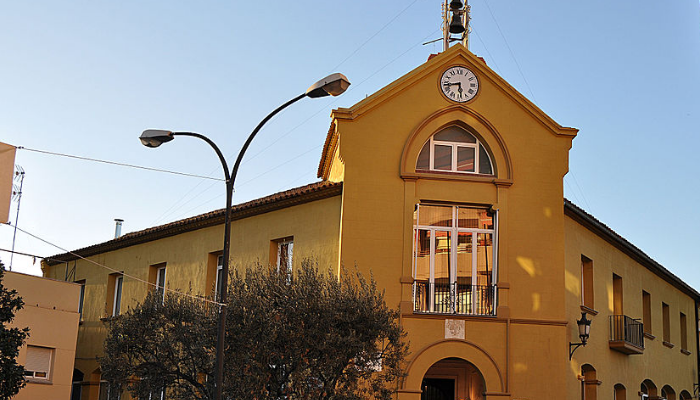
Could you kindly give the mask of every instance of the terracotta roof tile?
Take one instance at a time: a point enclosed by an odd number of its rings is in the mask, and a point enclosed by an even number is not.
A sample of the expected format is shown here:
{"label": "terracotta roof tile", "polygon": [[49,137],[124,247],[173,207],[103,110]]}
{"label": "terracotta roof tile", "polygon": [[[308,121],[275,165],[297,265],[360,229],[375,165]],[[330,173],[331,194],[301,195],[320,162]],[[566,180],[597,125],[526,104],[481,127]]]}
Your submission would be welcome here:
{"label": "terracotta roof tile", "polygon": [[697,300],[700,300],[700,293],[693,288],[627,240],[612,229],[573,203],[565,197],[564,202],[564,208],[565,214],[580,223],[591,231],[610,243],[623,252],[669,283]]}
{"label": "terracotta roof tile", "polygon": [[[150,241],[178,234],[224,223],[225,209],[220,209],[203,214],[135,232],[128,233],[112,240],[72,251],[84,257],[115,250]],[[252,216],[308,202],[336,196],[342,194],[342,183],[322,181],[281,192],[233,206],[231,217],[233,221]],[[78,259],[78,257],[70,253],[64,253],[45,258],[44,260],[49,266]]]}

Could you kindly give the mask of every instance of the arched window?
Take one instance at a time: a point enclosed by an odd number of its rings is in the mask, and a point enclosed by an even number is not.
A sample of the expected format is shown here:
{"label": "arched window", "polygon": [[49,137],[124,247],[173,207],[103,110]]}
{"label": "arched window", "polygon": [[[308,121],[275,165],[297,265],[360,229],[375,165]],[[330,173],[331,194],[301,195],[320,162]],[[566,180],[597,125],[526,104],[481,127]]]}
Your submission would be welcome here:
{"label": "arched window", "polygon": [[683,400],[691,400],[691,396],[689,392],[686,390],[684,390],[680,392],[680,399]]}
{"label": "arched window", "polygon": [[623,385],[618,383],[614,387],[614,400],[626,400],[626,389]]}
{"label": "arched window", "polygon": [[641,396],[642,400],[648,399],[650,397],[655,397],[657,394],[657,390],[656,386],[651,380],[647,379],[642,382],[642,383],[640,387],[640,391],[642,394]]}
{"label": "arched window", "polygon": [[597,378],[596,370],[589,364],[582,365],[581,371],[583,376],[582,388],[583,400],[597,400],[597,389],[601,382]]}
{"label": "arched window", "polygon": [[676,400],[676,396],[675,391],[668,385],[666,385],[662,387],[661,392],[661,397],[666,400]]}
{"label": "arched window", "polygon": [[419,154],[416,166],[416,171],[437,171],[486,175],[494,175],[494,170],[489,153],[476,136],[461,127],[454,125],[445,128],[433,135],[424,145]]}

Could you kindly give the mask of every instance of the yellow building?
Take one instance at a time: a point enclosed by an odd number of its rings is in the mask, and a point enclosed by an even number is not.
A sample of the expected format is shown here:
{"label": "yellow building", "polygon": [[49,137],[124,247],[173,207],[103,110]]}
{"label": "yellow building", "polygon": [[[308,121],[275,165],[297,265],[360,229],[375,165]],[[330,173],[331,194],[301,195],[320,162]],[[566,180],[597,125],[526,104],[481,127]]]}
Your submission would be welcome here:
{"label": "yellow building", "polygon": [[78,329],[80,318],[79,301],[81,294],[81,286],[74,283],[43,278],[9,271],[5,271],[4,284],[10,289],[15,289],[24,301],[24,308],[17,312],[12,325],[21,328],[30,327],[30,335],[20,350],[17,362],[25,367],[27,384],[13,399],[20,400],[65,400],[70,399]]}
{"label": "yellow building", "polygon": [[[364,274],[372,272],[389,305],[399,308],[411,351],[398,393],[399,400],[466,399],[580,399],[632,399],[640,397],[688,398],[698,378],[697,309],[700,294],[591,216],[563,199],[563,178],[568,170],[568,153],[578,130],[560,126],[463,46],[455,45],[352,107],[335,109],[317,173],[323,181],[233,207],[231,265],[246,266],[258,262],[294,268],[309,256],[323,266],[357,265]],[[88,261],[69,254],[56,255],[43,264],[44,276],[77,281],[85,286],[84,321],[80,329],[75,367],[85,375],[83,399],[98,399],[100,374],[98,361],[106,331],[104,321],[146,296],[147,283],[211,294],[215,287],[223,237],[223,209],[128,235],[76,251]],[[592,322],[588,345],[577,349],[570,359],[570,343],[579,342],[577,321],[583,311]]]}

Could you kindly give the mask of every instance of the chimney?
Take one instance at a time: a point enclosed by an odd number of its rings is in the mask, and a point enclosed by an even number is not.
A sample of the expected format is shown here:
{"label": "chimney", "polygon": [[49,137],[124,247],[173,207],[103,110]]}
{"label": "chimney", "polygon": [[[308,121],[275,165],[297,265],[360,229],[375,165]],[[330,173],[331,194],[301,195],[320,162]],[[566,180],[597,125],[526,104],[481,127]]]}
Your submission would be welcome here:
{"label": "chimney", "polygon": [[115,235],[114,237],[115,239],[120,237],[121,235],[121,231],[122,227],[123,219],[114,219],[115,223],[116,223],[115,228]]}

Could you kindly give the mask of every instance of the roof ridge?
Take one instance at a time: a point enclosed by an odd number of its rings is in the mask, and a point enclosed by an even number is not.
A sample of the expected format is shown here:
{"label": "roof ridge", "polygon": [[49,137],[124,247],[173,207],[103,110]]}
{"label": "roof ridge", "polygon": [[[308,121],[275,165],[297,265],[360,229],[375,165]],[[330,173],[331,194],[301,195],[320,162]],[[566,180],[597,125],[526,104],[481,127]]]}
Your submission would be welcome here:
{"label": "roof ridge", "polygon": [[[146,241],[174,235],[180,233],[223,223],[225,214],[225,208],[215,210],[194,216],[128,233],[116,238],[68,252],[51,256],[44,259],[47,264],[52,265],[77,259],[76,253],[84,257],[141,243]],[[321,181],[282,191],[232,206],[231,211],[233,220],[270,211],[277,208],[268,206],[277,204],[282,208],[297,204],[293,200],[303,201],[305,196],[311,197],[306,201],[318,200],[340,194],[342,190],[342,182]],[[237,218],[237,214],[245,214]]]}
{"label": "roof ridge", "polygon": [[617,247],[634,259],[635,259],[650,270],[663,278],[670,283],[689,294],[696,299],[700,299],[700,293],[684,281],[651,257],[635,245],[579,206],[574,203],[570,200],[564,197],[564,207],[565,215],[568,210],[568,215],[584,225],[585,227]]}

